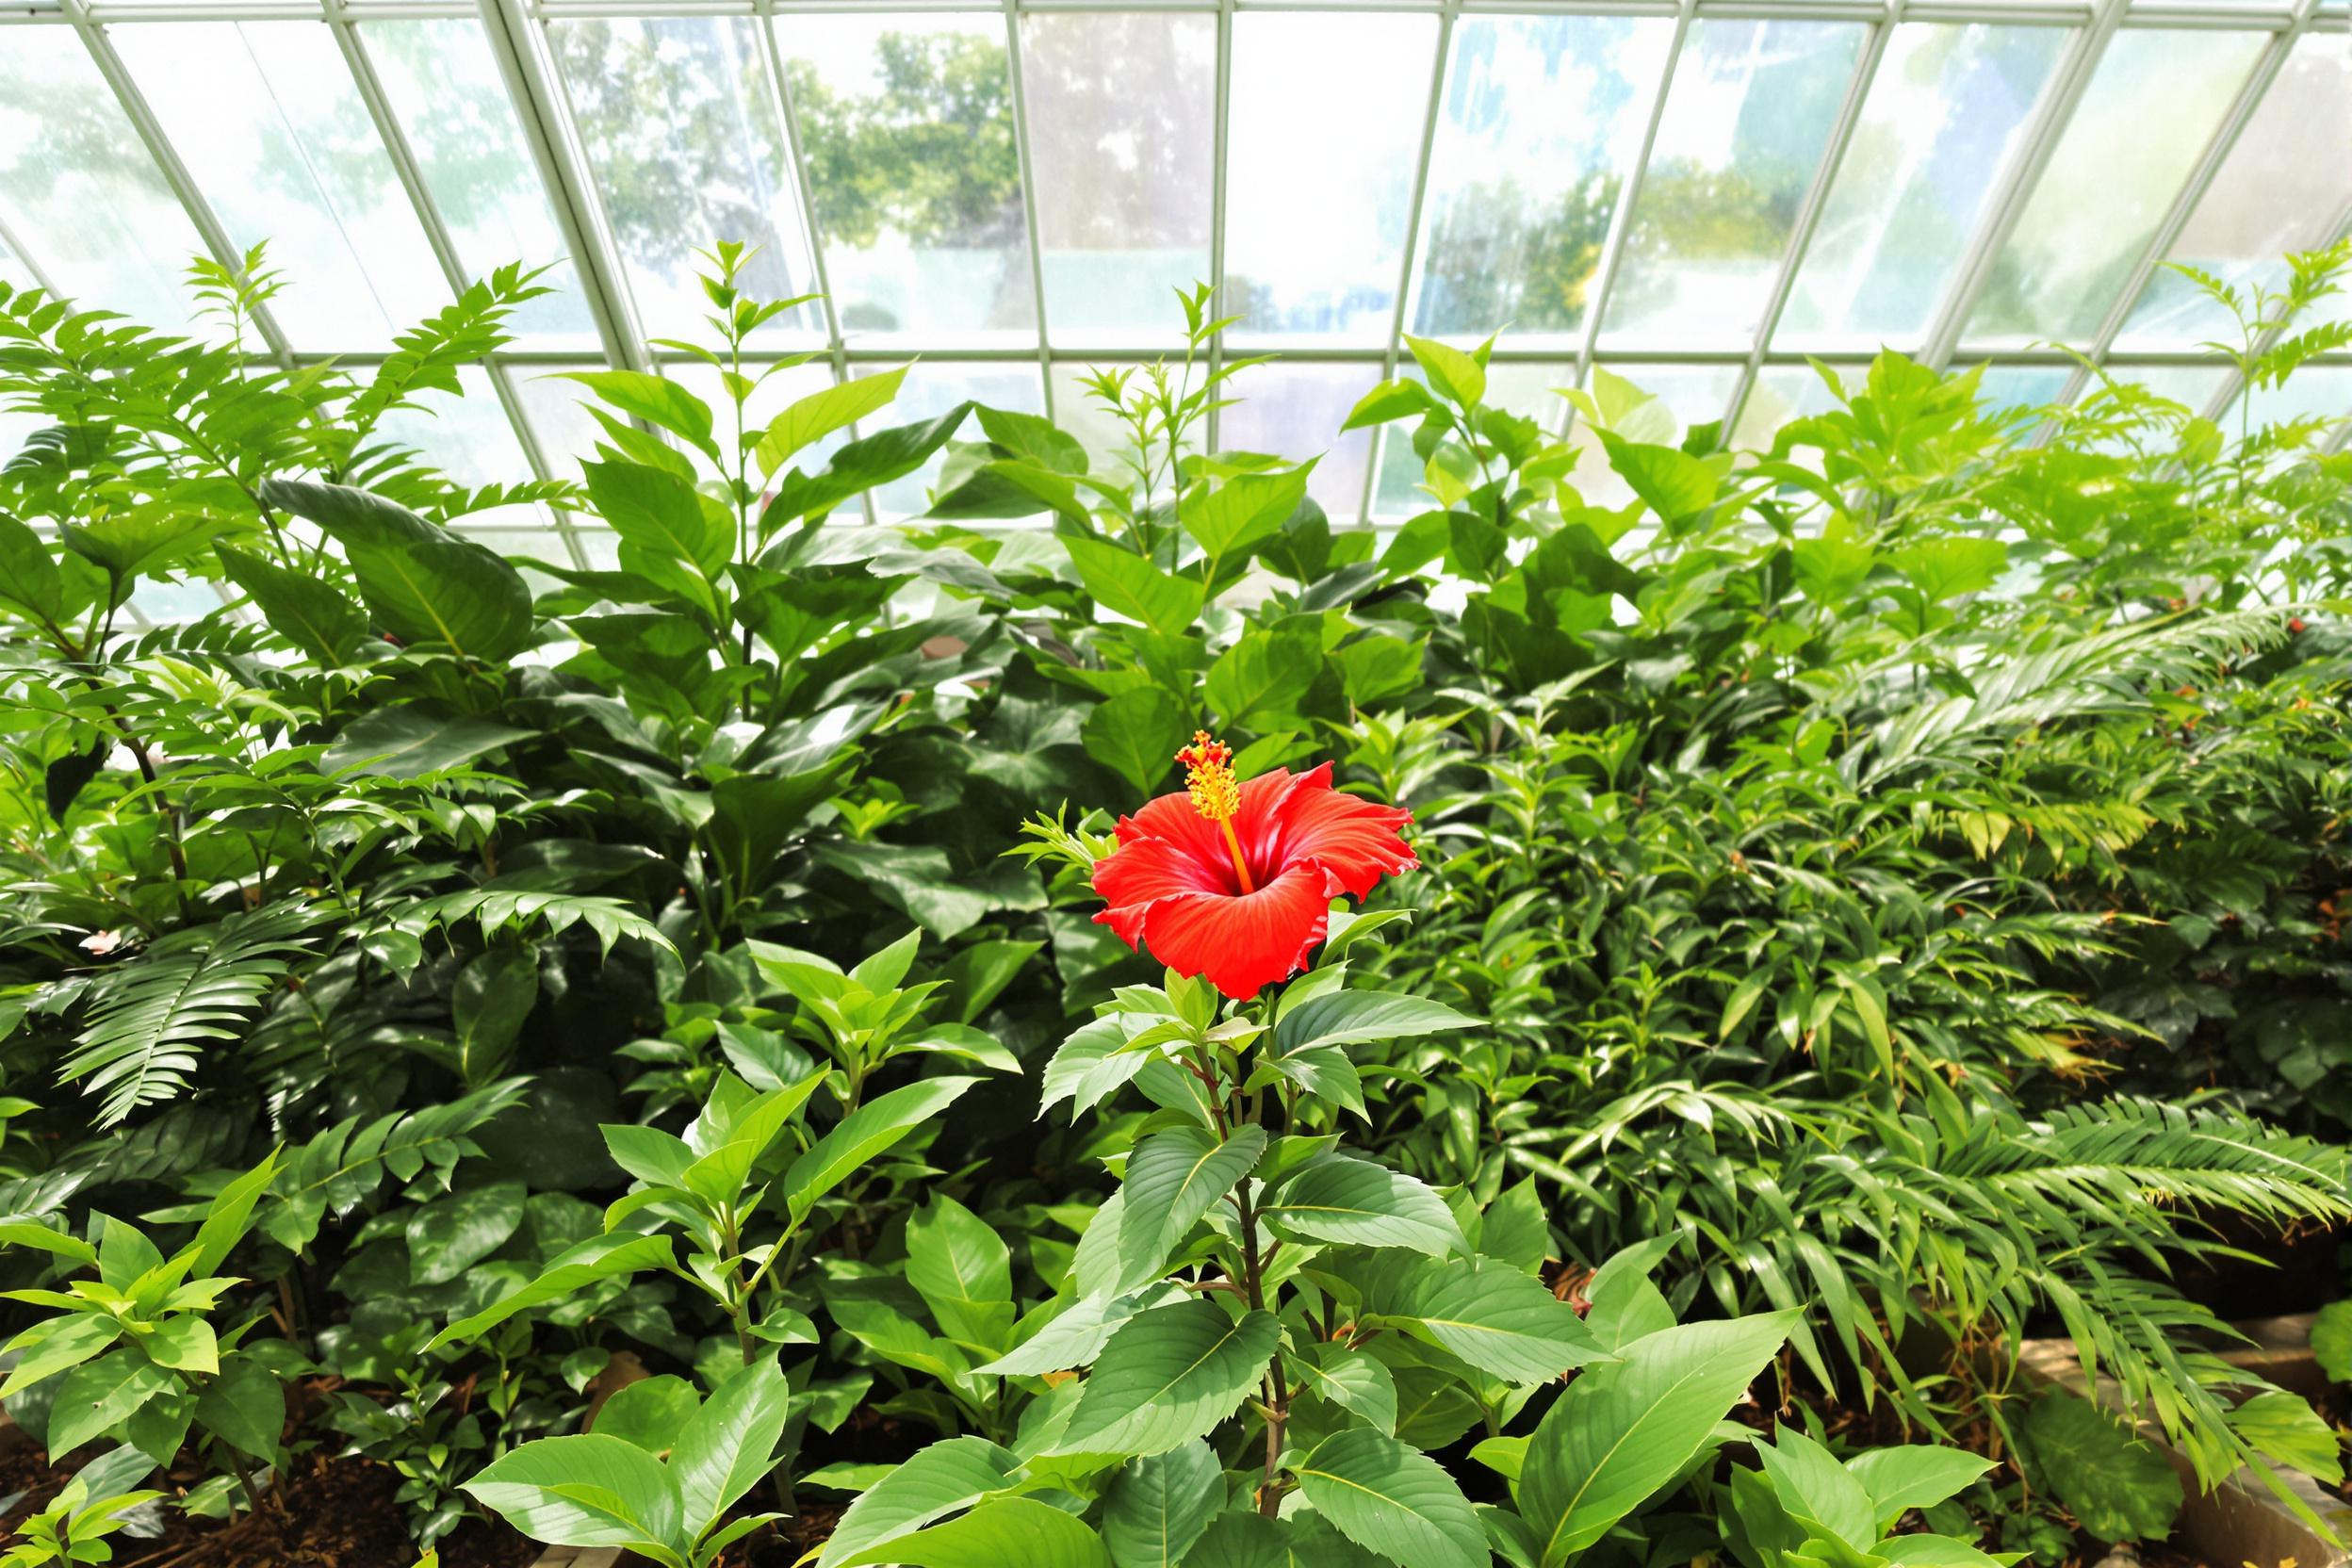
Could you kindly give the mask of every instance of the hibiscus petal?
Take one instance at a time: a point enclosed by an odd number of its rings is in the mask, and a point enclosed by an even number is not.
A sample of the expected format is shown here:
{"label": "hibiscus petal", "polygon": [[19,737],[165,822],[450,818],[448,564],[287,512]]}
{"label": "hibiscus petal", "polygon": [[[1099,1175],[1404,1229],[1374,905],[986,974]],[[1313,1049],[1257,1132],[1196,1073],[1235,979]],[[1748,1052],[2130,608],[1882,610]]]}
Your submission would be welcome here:
{"label": "hibiscus petal", "polygon": [[[1398,830],[1413,820],[1411,812],[1331,789],[1328,763],[1299,776],[1275,806],[1267,823],[1267,864],[1285,865],[1306,860],[1319,862],[1349,896],[1363,898],[1381,877],[1414,869],[1418,862],[1412,849],[1400,839]],[[1260,852],[1250,845],[1253,863]]]}
{"label": "hibiscus petal", "polygon": [[1266,985],[1282,980],[1305,967],[1309,954],[1328,934],[1329,904],[1336,890],[1333,879],[1318,866],[1300,864],[1248,896],[1184,892],[1149,905],[1143,923],[1144,941],[1153,958],[1183,975],[1204,975],[1223,995],[1247,1002]]}
{"label": "hibiscus petal", "polygon": [[1145,912],[1154,901],[1188,892],[1230,896],[1235,889],[1230,857],[1219,835],[1210,848],[1155,837],[1140,836],[1127,840],[1119,849],[1096,862],[1092,886],[1108,906],[1095,917],[1096,923],[1108,924],[1133,949],[1140,939]]}

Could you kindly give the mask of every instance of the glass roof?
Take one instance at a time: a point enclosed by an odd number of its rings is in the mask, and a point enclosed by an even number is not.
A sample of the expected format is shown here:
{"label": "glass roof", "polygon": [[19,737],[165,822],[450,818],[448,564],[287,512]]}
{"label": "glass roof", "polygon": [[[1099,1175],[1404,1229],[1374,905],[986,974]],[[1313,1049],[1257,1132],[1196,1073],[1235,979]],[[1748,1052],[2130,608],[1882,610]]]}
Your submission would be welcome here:
{"label": "glass roof", "polygon": [[[2196,358],[2221,322],[2164,261],[2276,283],[2280,252],[2322,244],[2352,225],[2352,44],[2344,0],[20,0],[0,16],[0,274],[176,331],[189,326],[184,262],[265,241],[289,283],[259,324],[283,359],[365,362],[473,276],[514,259],[545,268],[556,290],[517,313],[512,347],[445,406],[402,416],[393,431],[467,481],[573,476],[596,432],[558,372],[609,363],[654,368],[711,394],[715,373],[655,341],[699,333],[696,249],[725,237],[760,247],[747,283],[764,295],[821,294],[761,330],[760,354],[816,356],[761,389],[776,404],[832,381],[914,364],[887,424],[972,399],[1051,414],[1090,445],[1113,438],[1080,391],[1087,364],[1151,358],[1179,338],[1173,289],[1200,279],[1221,286],[1227,352],[1281,354],[1237,382],[1214,444],[1324,457],[1313,491],[1335,518],[1390,520],[1418,505],[1403,436],[1336,429],[1364,389],[1410,367],[1399,334],[1498,341],[1492,384],[1505,404],[1568,430],[1565,389],[1604,365],[1647,387],[1685,425],[1717,421],[1751,446],[1827,397],[1807,358],[1848,367],[1886,344],[1949,366],[1987,365],[1986,395],[2022,403],[2073,396],[2090,380],[2069,352],[2222,413],[2241,390]],[[466,520],[502,546],[557,532],[576,562],[598,557],[597,530],[531,508]],[[2352,402],[2352,355],[2335,355],[2288,413]],[[874,497],[870,517],[920,512],[926,475]]]}

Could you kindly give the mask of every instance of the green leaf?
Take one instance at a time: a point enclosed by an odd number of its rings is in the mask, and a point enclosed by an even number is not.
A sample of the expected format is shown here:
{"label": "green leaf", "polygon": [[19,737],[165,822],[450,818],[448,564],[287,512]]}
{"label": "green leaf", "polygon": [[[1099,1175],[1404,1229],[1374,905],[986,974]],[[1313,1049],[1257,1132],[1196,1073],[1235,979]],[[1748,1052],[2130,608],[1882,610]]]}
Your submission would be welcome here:
{"label": "green leaf", "polygon": [[1351,1428],[1323,1441],[1296,1468],[1298,1484],[1308,1502],[1351,1541],[1407,1568],[1486,1568],[1491,1561],[1485,1532],[1469,1502],[1437,1462],[1388,1436],[1365,1428]]}
{"label": "green leaf", "polygon": [[977,404],[973,413],[988,440],[1024,463],[1060,475],[1084,475],[1089,471],[1089,462],[1084,445],[1040,416]]}
{"label": "green leaf", "polygon": [[755,451],[761,477],[771,477],[796,453],[833,432],[844,428],[887,405],[897,396],[908,367],[904,367],[855,379],[800,399],[771,422]]}
{"label": "green leaf", "polygon": [[734,525],[722,509],[709,503],[690,481],[667,469],[622,461],[583,463],[582,469],[591,501],[619,537],[621,567],[693,595],[705,603],[706,584],[727,564],[737,548]]}
{"label": "green leaf", "polygon": [[1469,1250],[1465,1237],[1444,1200],[1419,1180],[1364,1158],[1333,1152],[1316,1156],[1274,1192],[1260,1211],[1281,1230],[1311,1239],[1374,1247],[1406,1248],[1434,1256]]}
{"label": "green leaf", "polygon": [[1419,416],[1430,409],[1432,402],[1425,384],[1411,378],[1399,377],[1378,384],[1358,400],[1340,428],[1344,432],[1386,423],[1401,417]]}
{"label": "green leaf", "polygon": [[1833,1537],[1858,1552],[1864,1551],[1880,1536],[1872,1498],[1862,1480],[1836,1460],[1826,1448],[1792,1427],[1784,1426],[1772,1443],[1756,1442],[1754,1450],[1781,1504],[1813,1534]]}
{"label": "green leaf", "polygon": [[1266,1139],[1263,1126],[1247,1122],[1223,1141],[1198,1125],[1174,1127],[1145,1138],[1130,1155],[1122,1186],[1123,1204],[1117,1292],[1131,1291],[1158,1279],[1168,1257],[1214,1204],[1235,1187],[1264,1154]]}
{"label": "green leaf", "polygon": [[2159,1541],[2168,1534],[2185,1497],[2180,1478],[2157,1446],[2132,1433],[2124,1422],[2076,1395],[2055,1388],[2045,1392],[2028,1413],[2022,1429],[2030,1447],[2031,1473],[2051,1491],[2090,1534],[2101,1542]]}
{"label": "green leaf", "polygon": [[529,645],[534,630],[531,594],[521,576],[496,552],[457,535],[382,498],[351,487],[270,479],[260,485],[262,499],[311,521],[342,546],[363,596],[377,623],[409,645],[444,647],[485,662],[501,663]]}
{"label": "green leaf", "polygon": [[279,1440],[286,1421],[284,1391],[275,1373],[256,1358],[242,1354],[224,1363],[219,1374],[202,1388],[194,1412],[195,1422],[217,1438],[266,1463],[276,1463]]}
{"label": "green leaf", "polygon": [[1317,995],[1282,1013],[1275,1028],[1275,1047],[1284,1054],[1352,1043],[1394,1040],[1478,1025],[1481,1021],[1434,1002],[1408,994],[1368,990],[1343,990]]}
{"label": "green leaf", "polygon": [[1689,455],[1674,448],[1628,440],[1611,431],[1598,431],[1611,466],[1644,502],[1670,525],[1690,517],[1713,505],[1719,491],[1721,468],[1716,464]]}
{"label": "green leaf", "polygon": [[790,1385],[772,1356],[749,1362],[726,1379],[677,1436],[668,1467],[690,1536],[699,1536],[716,1525],[727,1511],[771,1472],[793,1398]]}
{"label": "green leaf", "polygon": [[53,1458],[60,1458],[76,1447],[110,1433],[148,1401],[177,1387],[177,1379],[139,1352],[124,1348],[76,1367],[60,1380],[49,1418],[46,1446]]}
{"label": "green leaf", "polygon": [[41,537],[17,516],[0,511],[0,598],[41,617],[57,620],[63,614],[63,584],[55,560]]}
{"label": "green leaf", "polygon": [[472,716],[436,711],[417,703],[403,703],[369,710],[344,727],[320,759],[320,770],[329,774],[355,768],[369,776],[411,780],[464,765],[478,758],[536,733]]}
{"label": "green leaf", "polygon": [[1212,489],[1191,487],[1179,500],[1181,525],[1213,560],[1227,557],[1278,532],[1304,498],[1313,462],[1278,472],[1237,474]]}
{"label": "green leaf", "polygon": [[1407,335],[1402,339],[1436,392],[1464,406],[1480,402],[1486,388],[1485,367],[1476,355],[1438,341]]}
{"label": "green leaf", "polygon": [[405,1226],[413,1285],[433,1286],[454,1281],[506,1242],[521,1225],[525,1210],[526,1188],[516,1181],[466,1188],[412,1210]]}
{"label": "green leaf", "polygon": [[818,1568],[836,1568],[852,1557],[903,1538],[947,1514],[1014,1485],[1021,1462],[1006,1449],[977,1436],[963,1436],[931,1444],[918,1451],[862,1494],[841,1517],[819,1560]]}
{"label": "green leaf", "polygon": [[140,1343],[148,1358],[160,1366],[208,1376],[218,1373],[220,1353],[217,1336],[209,1322],[198,1315],[191,1313],[163,1320]]}
{"label": "green leaf", "polygon": [[828,1562],[828,1568],[858,1568],[866,1564],[891,1563],[906,1568],[1111,1568],[1110,1558],[1094,1531],[1069,1512],[1025,1496],[989,1498],[963,1516]]}
{"label": "green leaf", "polygon": [[1499,1259],[1445,1258],[1396,1262],[1366,1282],[1364,1303],[1366,1315],[1445,1348],[1488,1375],[1522,1386],[1544,1383],[1601,1356],[1601,1349],[1574,1310],[1533,1277]]}
{"label": "green leaf", "polygon": [[1139,794],[1150,795],[1156,784],[1169,776],[1174,754],[1195,719],[1191,711],[1165,690],[1155,685],[1128,690],[1101,702],[1088,711],[1080,735],[1088,756],[1132,782]]}
{"label": "green leaf", "polygon": [[1876,560],[1875,551],[1868,545],[1851,538],[1826,536],[1799,539],[1791,547],[1793,574],[1800,590],[1818,606],[1829,609],[1844,609],[1870,574]]}
{"label": "green leaf", "polygon": [[953,435],[973,405],[967,400],[930,421],[888,429],[839,448],[825,471],[811,478],[792,469],[778,484],[767,512],[776,521],[762,520],[771,531],[780,521],[825,515],[852,496],[915,472]]}
{"label": "green leaf", "polygon": [[1390,1367],[1364,1350],[1329,1342],[1312,1345],[1304,1356],[1290,1358],[1297,1388],[1327,1399],[1358,1415],[1384,1434],[1394,1435],[1397,1418],[1397,1390]]}
{"label": "green leaf", "polygon": [[1118,1328],[1085,1383],[1078,1402],[1053,1453],[1145,1454],[1165,1452],[1204,1435],[1233,1413],[1264,1374],[1282,1332],[1271,1314],[1253,1310],[1236,1321],[1214,1300],[1191,1299],[1140,1313]]}
{"label": "green leaf", "polygon": [[2330,1380],[2339,1383],[2352,1382],[2352,1298],[2330,1303],[2321,1309],[2315,1316],[2310,1334],[2310,1345],[2318,1364]]}
{"label": "green leaf", "polygon": [[1542,1538],[1544,1568],[1556,1568],[1591,1545],[1682,1471],[1788,1338],[1795,1314],[1780,1313],[1670,1328],[1627,1345],[1621,1361],[1585,1370],[1552,1407],[1533,1434],[1518,1491],[1521,1511]]}
{"label": "green leaf", "polygon": [[641,1378],[613,1391],[595,1413],[593,1429],[597,1434],[619,1438],[658,1456],[667,1454],[678,1440],[678,1434],[702,1406],[702,1397],[693,1383],[676,1375],[664,1374]]}
{"label": "green leaf", "polygon": [[906,1218],[907,1281],[921,1294],[945,1335],[971,1345],[996,1348],[1004,1342],[1014,1323],[1010,1251],[1004,1240],[971,1210],[942,1193]]}
{"label": "green leaf", "polygon": [[634,1548],[674,1565],[682,1561],[682,1502],[669,1472],[646,1450],[618,1438],[591,1433],[537,1440],[520,1445],[481,1471],[461,1488],[523,1534],[550,1544]]}
{"label": "green leaf", "polygon": [[2341,1485],[2344,1476],[2340,1445],[2335,1431],[2308,1400],[2283,1390],[2273,1389],[2257,1394],[2229,1410],[2227,1420],[2230,1429],[2262,1453],[2332,1486]]}
{"label": "green leaf", "polygon": [[521,1311],[573,1296],[585,1286],[608,1279],[629,1276],[652,1268],[672,1266],[674,1242],[668,1235],[611,1234],[589,1238],[555,1256],[532,1282],[441,1331],[424,1347],[427,1353],[451,1343],[469,1341]]}
{"label": "green leaf", "polygon": [[1323,668],[1321,639],[1312,625],[1245,632],[1210,668],[1203,687],[1210,706],[1229,728],[1265,728],[1264,715],[1286,711],[1307,695]]}
{"label": "green leaf", "polygon": [[1217,1457],[1205,1442],[1193,1441],[1161,1454],[1135,1459],[1121,1471],[1103,1496],[1102,1537],[1116,1568],[1176,1568],[1225,1502],[1224,1476]]}
{"label": "green leaf", "polygon": [[1870,1494],[1874,1520],[1883,1530],[1890,1527],[1908,1510],[1928,1508],[1953,1496],[1995,1467],[1995,1462],[1961,1449],[1918,1445],[1898,1445],[1868,1449],[1846,1462],[1845,1468],[1860,1481]]}
{"label": "green leaf", "polygon": [[1204,590],[1199,581],[1168,574],[1138,553],[1101,540],[1070,537],[1062,540],[1076,566],[1087,595],[1105,608],[1161,632],[1175,635],[1188,631],[1203,605]]}
{"label": "green leaf", "polygon": [[1998,539],[1969,535],[1924,539],[1889,553],[1888,563],[1910,581],[1930,603],[1936,603],[1991,587],[2008,565],[2007,547]]}
{"label": "green leaf", "polygon": [[[222,543],[214,547],[227,576],[242,590],[272,629],[323,667],[347,665],[368,636],[367,617],[359,608],[330,583],[312,574],[296,571]],[[5,539],[6,518],[0,518],[0,541]]]}
{"label": "green leaf", "polygon": [[642,420],[684,438],[716,464],[723,460],[713,434],[714,416],[709,407],[678,383],[642,371],[608,370],[560,372],[550,379],[569,379],[586,386],[626,416]]}
{"label": "green leaf", "polygon": [[920,1081],[870,1101],[848,1115],[790,1167],[782,1184],[794,1225],[803,1220],[820,1199],[874,1157],[900,1142],[912,1132],[935,1119],[980,1079],[967,1076],[943,1076]]}

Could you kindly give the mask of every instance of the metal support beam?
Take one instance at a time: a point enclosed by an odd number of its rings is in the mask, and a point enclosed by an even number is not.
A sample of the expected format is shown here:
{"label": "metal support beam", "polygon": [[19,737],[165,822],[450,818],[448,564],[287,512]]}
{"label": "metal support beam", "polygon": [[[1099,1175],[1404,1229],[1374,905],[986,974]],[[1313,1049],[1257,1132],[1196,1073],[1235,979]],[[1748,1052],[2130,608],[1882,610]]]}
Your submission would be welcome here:
{"label": "metal support beam", "polygon": [[1007,71],[1009,75],[1017,163],[1033,292],[1033,304],[1044,413],[1050,420],[1054,410],[1052,367],[1052,348],[1043,275],[1041,232],[1037,215],[1035,166],[1032,156],[1018,0],[1003,0]]}
{"label": "metal support beam", "polygon": [[[1211,275],[1210,319],[1220,319],[1231,312],[1226,296],[1227,198],[1230,142],[1229,129],[1235,0],[1217,0],[1214,90],[1210,257]],[[1218,450],[1223,415],[1212,397],[1202,437],[1206,450]],[[1226,333],[1221,329],[1212,335],[1209,350],[1209,373],[1213,376],[1223,368]]]}
{"label": "metal support beam", "polygon": [[1991,276],[1998,257],[2024,210],[2125,12],[2127,0],[2099,0],[2090,24],[2070,41],[2066,55],[2050,75],[2030,123],[1984,209],[1984,216],[1928,331],[1920,359],[1939,370],[1948,366],[1978,296]]}
{"label": "metal support beam", "polygon": [[1903,21],[1905,0],[1886,0],[1885,11],[1865,39],[1821,160],[1794,221],[1780,268],[1760,316],[1753,347],[1731,390],[1722,416],[1721,436],[1726,447],[1785,310],[1860,120],[1877,73],[1897,26]]}
{"label": "metal support beam", "polygon": [[[2230,106],[2150,240],[2143,250],[2087,351],[2092,368],[2103,363],[2132,314],[2155,270],[2176,243],[2255,115],[2263,98],[2316,14],[2316,0],[2297,0],[2293,24],[2273,37]],[[2069,404],[2080,394],[2093,370],[2079,368],[2056,401]]]}

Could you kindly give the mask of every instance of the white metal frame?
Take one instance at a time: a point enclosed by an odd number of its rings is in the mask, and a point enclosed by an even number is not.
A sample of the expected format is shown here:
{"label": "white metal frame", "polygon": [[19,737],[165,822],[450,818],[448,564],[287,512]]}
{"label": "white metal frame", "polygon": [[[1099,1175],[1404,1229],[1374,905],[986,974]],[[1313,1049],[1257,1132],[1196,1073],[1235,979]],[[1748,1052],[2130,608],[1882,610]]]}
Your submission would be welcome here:
{"label": "white metal frame", "polygon": [[[1773,340],[1895,28],[1906,21],[1977,22],[2067,28],[2069,42],[2001,173],[1918,351],[1937,366],[1975,352],[1963,337],[1969,314],[2115,31],[2129,27],[2202,28],[2270,34],[2259,59],[2083,351],[2094,368],[2204,363],[2191,345],[2151,353],[2118,350],[2117,339],[2148,280],[2182,231],[2303,35],[2348,30],[2344,0],[2286,0],[2260,8],[2209,0],[24,0],[0,14],[0,48],[10,25],[73,27],[210,254],[233,268],[241,254],[158,123],[108,33],[151,21],[309,20],[328,25],[449,288],[464,287],[466,270],[373,70],[366,24],[388,18],[470,18],[480,21],[582,288],[606,364],[655,370],[678,357],[646,345],[623,262],[547,30],[550,19],[707,15],[755,17],[773,110],[779,122],[824,307],[824,354],[839,379],[864,364],[905,362],[1034,367],[1049,413],[1056,392],[1034,178],[1021,19],[1028,11],[1172,11],[1214,15],[1217,27],[1210,280],[1221,301],[1225,277],[1233,17],[1241,10],[1404,11],[1439,18],[1421,122],[1394,306],[1383,344],[1285,353],[1291,363],[1363,365],[1368,382],[1396,374],[1417,292],[1432,154],[1437,144],[1458,21],[1467,15],[1595,14],[1669,17],[1675,25],[1632,166],[1625,171],[1581,325],[1570,344],[1498,344],[1496,361],[1568,363],[1581,386],[1596,364],[1723,366],[1734,373],[1722,417],[1728,432],[1765,368],[1806,362],[1808,347],[1849,361],[1852,349]],[[829,297],[825,237],[817,220],[797,110],[776,32],[778,18],[841,11],[1001,14],[1037,335],[1017,352],[953,344],[865,346],[847,338]],[[1715,17],[1855,21],[1870,26],[1752,336],[1707,348],[1601,340],[1647,167],[1692,22]],[[556,467],[521,408],[513,377],[531,366],[580,362],[580,353],[514,347],[490,366],[491,384],[537,476]],[[275,359],[287,366],[328,358],[364,366],[380,354],[315,352],[290,342],[265,307],[255,326]],[[0,192],[0,239],[46,287],[37,236],[15,227]],[[1375,433],[1355,518],[1367,521],[1376,507],[1385,433]],[[1995,350],[2003,364],[2075,366],[2065,349]],[[1142,342],[1080,355],[1105,363],[1152,359],[1162,351]],[[575,529],[560,516],[555,527],[576,564],[586,562]],[[2313,241],[2352,228],[2351,208],[2311,236]],[[2091,372],[2075,368],[2065,396],[2076,396]],[[2237,395],[2234,384],[2215,395],[2216,410]],[[1228,352],[1221,338],[1212,346],[1212,366]]]}

